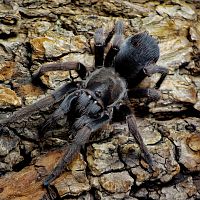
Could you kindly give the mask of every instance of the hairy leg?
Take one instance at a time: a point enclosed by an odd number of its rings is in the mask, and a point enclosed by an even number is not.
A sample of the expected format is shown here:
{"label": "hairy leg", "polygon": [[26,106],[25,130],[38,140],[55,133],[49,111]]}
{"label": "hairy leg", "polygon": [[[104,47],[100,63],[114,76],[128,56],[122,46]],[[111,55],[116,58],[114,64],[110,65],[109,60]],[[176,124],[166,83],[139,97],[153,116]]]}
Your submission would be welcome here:
{"label": "hairy leg", "polygon": [[42,126],[41,131],[40,129],[41,133],[44,133],[46,130],[48,128],[59,119],[63,117],[69,112],[73,101],[77,99],[77,96],[74,91],[73,93],[72,93],[65,97],[65,98],[59,107],[49,118]]}
{"label": "hairy leg", "polygon": [[46,187],[62,173],[64,169],[64,165],[67,164],[72,161],[72,160],[77,153],[80,152],[81,147],[87,143],[92,132],[96,131],[109,121],[109,116],[107,115],[105,115],[100,118],[92,121],[86,125],[78,131],[75,137],[72,141],[71,145],[68,147],[64,156],[60,161],[56,167],[51,173],[44,181],[44,186]]}
{"label": "hairy leg", "polygon": [[41,66],[43,67],[41,67],[32,75],[33,81],[36,81],[40,76],[44,75],[45,72],[59,70],[63,71],[76,70],[80,77],[83,79],[85,78],[87,71],[86,67],[81,63],[79,62],[62,62],[64,63],[58,62],[60,63],[56,62],[58,63],[45,64]]}
{"label": "hairy leg", "polygon": [[147,148],[138,130],[137,126],[136,119],[130,107],[126,105],[121,105],[118,110],[120,112],[124,115],[126,116],[126,122],[127,122],[130,133],[132,134],[136,141],[139,145],[145,161],[148,163],[149,167],[149,171],[152,172],[153,170],[153,162],[150,154],[149,153]]}
{"label": "hairy leg", "polygon": [[[104,29],[102,28],[97,29],[94,36],[95,46],[95,67],[106,66],[106,67],[110,67],[110,63],[119,50],[119,48],[123,40],[123,22],[121,21],[117,21],[116,24],[113,29],[108,33],[106,37],[105,36]],[[105,65],[104,62],[104,52],[105,48],[112,38],[113,38],[112,46],[111,47],[107,55],[106,56]]]}
{"label": "hairy leg", "polygon": [[157,101],[160,99],[160,92],[157,90],[153,88],[135,88],[128,91],[128,97],[131,98],[147,98],[147,100],[148,102]]}
{"label": "hairy leg", "polygon": [[124,26],[122,21],[117,21],[115,26],[114,28],[114,32],[112,44],[105,58],[105,61],[104,66],[107,67],[111,67],[112,65],[113,60],[116,54],[119,52],[121,44],[122,44],[124,38],[123,35]]}
{"label": "hairy leg", "polygon": [[99,67],[103,66],[104,58],[105,41],[104,30],[103,28],[102,28],[98,28],[100,29],[97,29],[94,36],[95,57],[95,68],[98,67]]}
{"label": "hairy leg", "polygon": [[156,73],[160,73],[161,75],[160,79],[158,80],[154,87],[155,89],[159,89],[159,88],[164,80],[168,73],[168,69],[167,68],[155,65],[151,65],[144,67],[143,72],[144,70],[144,72],[147,76],[151,76],[151,75]]}
{"label": "hairy leg", "polygon": [[139,145],[142,152],[145,160],[149,165],[149,170],[152,171],[153,169],[152,170],[153,162],[151,156],[149,153],[147,148],[138,130],[136,122],[136,118],[135,118],[134,114],[129,114],[131,115],[128,115],[126,119],[129,129],[130,132],[134,137],[136,141]]}
{"label": "hairy leg", "polygon": [[25,117],[27,117],[31,115],[34,112],[42,108],[53,105],[53,104],[61,99],[65,95],[68,93],[70,93],[77,89],[77,84],[73,82],[74,83],[67,83],[62,86],[56,90],[50,95],[46,97],[39,100],[31,105],[28,106],[20,109],[8,118],[4,119],[0,121],[0,126],[3,126],[7,124],[12,123]]}

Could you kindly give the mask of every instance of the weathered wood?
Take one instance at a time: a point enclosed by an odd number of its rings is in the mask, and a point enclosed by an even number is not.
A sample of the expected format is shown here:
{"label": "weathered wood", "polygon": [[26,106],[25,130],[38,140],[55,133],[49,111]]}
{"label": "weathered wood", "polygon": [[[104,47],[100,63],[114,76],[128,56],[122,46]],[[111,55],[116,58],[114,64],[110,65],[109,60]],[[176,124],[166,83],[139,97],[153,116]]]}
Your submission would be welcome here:
{"label": "weathered wood", "polygon": [[[130,135],[125,124],[114,123],[105,127],[102,131],[92,136],[91,143],[87,145],[84,151],[76,157],[65,172],[51,184],[55,187],[54,193],[66,199],[146,199],[198,199],[200,191],[199,183],[200,143],[199,135],[200,131],[200,80],[199,76],[200,70],[200,6],[198,0],[188,1],[169,0],[165,2],[145,0],[123,1],[114,0],[68,1],[61,0],[55,1],[6,1],[0,2],[0,121],[20,107],[26,106],[45,96],[49,91],[42,86],[54,89],[65,82],[70,72],[50,72],[45,74],[37,85],[33,85],[31,75],[43,64],[51,62],[74,61],[82,62],[86,66],[92,67],[94,63],[94,58],[90,50],[91,38],[96,28],[103,27],[110,32],[117,18],[123,18],[126,27],[125,36],[146,30],[159,41],[160,51],[161,56],[157,64],[168,68],[170,72],[160,88],[162,99],[146,105],[144,100],[132,100],[132,106],[136,113],[137,122],[140,131],[154,162],[154,173],[147,172],[147,165],[141,156],[140,150],[134,140]],[[52,147],[58,149],[66,145],[68,137],[66,123],[62,120],[46,134],[42,145],[38,145],[39,139],[38,133],[41,123],[45,121],[54,108],[43,108],[38,112],[32,113],[32,116],[15,122],[0,130],[0,171],[2,175],[0,179],[0,200],[28,200],[51,199],[42,184],[44,179],[56,165],[63,151],[51,151]],[[140,87],[153,87],[159,77],[156,75],[144,80]],[[40,155],[43,146],[48,153]],[[76,76],[75,72],[71,73]]]}

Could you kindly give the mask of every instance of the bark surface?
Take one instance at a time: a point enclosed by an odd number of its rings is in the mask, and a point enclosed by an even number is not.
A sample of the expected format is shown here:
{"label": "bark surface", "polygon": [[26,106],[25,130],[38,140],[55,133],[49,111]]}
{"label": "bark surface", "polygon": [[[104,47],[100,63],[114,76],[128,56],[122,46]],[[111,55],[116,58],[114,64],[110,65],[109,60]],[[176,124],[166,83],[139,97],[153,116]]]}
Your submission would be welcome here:
{"label": "bark surface", "polygon": [[[102,27],[110,31],[116,20],[123,19],[126,26],[125,37],[145,30],[158,39],[159,43],[161,56],[157,64],[168,68],[170,72],[160,88],[162,98],[157,102],[153,102],[147,105],[143,99],[138,100],[132,99],[132,106],[136,113],[137,122],[140,132],[151,155],[155,166],[154,173],[148,173],[147,165],[140,155],[140,149],[130,134],[125,123],[111,123],[92,136],[85,148],[66,168],[65,172],[52,183],[51,196],[42,185],[44,179],[56,165],[63,154],[65,148],[68,144],[68,137],[66,123],[63,119],[46,133],[42,142],[38,138],[38,132],[42,124],[54,110],[57,105],[41,109],[20,121],[16,121],[8,125],[0,135],[0,200],[48,200],[58,196],[63,199],[113,199],[124,199],[137,200],[144,199],[167,200],[191,200],[200,199],[200,76],[200,1],[169,0],[165,1],[135,0],[120,1],[116,0],[92,0],[88,1],[78,0],[52,0],[48,1],[16,0],[0,0],[0,120],[4,119],[20,108],[29,105],[46,96],[65,82],[70,72],[49,72],[41,77],[41,82],[36,85],[32,83],[32,74],[43,64],[62,61],[78,61],[89,67],[93,65],[94,59],[89,47],[89,42],[97,28]],[[152,87],[160,76],[156,74],[142,81],[141,87]]]}

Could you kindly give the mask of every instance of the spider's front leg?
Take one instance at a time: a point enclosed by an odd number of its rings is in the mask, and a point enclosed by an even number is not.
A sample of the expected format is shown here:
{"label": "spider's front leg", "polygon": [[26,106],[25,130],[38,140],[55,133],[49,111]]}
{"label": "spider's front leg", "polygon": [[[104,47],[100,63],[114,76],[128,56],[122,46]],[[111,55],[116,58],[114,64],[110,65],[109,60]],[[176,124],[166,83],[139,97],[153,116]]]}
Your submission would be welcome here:
{"label": "spider's front leg", "polygon": [[62,86],[56,90],[50,95],[46,97],[39,100],[31,105],[28,106],[20,109],[18,111],[14,112],[14,114],[7,118],[0,121],[0,127],[14,122],[22,119],[29,116],[34,112],[45,107],[53,105],[56,101],[57,102],[63,98],[63,96],[69,94],[77,89],[77,86],[78,82],[74,82],[70,83],[67,83]]}
{"label": "spider's front leg", "polygon": [[87,73],[87,69],[82,63],[78,62],[56,62],[58,63],[45,64],[41,67],[34,73],[33,73],[32,77],[34,82],[36,82],[39,77],[43,75],[44,75],[44,73],[51,71],[57,71],[55,70],[63,71],[76,70],[76,71],[81,78],[83,79],[85,78]]}
{"label": "spider's front leg", "polygon": [[[65,95],[69,94],[75,90],[77,89],[79,82],[70,82],[72,83],[67,83],[62,86],[56,90],[50,95],[38,101],[31,105],[21,109],[20,110],[15,112],[13,115],[6,119],[1,120],[0,123],[0,127],[5,126],[6,124],[14,122],[23,118],[29,116],[35,111],[45,107],[50,106],[59,101]],[[33,82],[36,82],[38,78],[44,74],[45,72],[57,70],[69,71],[70,70],[76,70],[79,75],[81,78],[85,78],[87,73],[87,70],[85,66],[79,62],[64,62],[62,63],[58,63],[46,64],[44,65],[35,72],[32,77],[33,78]]]}
{"label": "spider's front leg", "polygon": [[51,182],[53,181],[63,172],[65,164],[67,164],[72,161],[72,160],[77,153],[80,152],[81,147],[85,145],[87,143],[92,132],[96,131],[100,128],[110,120],[110,117],[106,114],[103,115],[103,116],[97,119],[93,120],[91,118],[91,121],[79,130],[76,135],[72,141],[71,145],[67,148],[66,152],[61,160],[56,167],[51,173],[44,181],[44,183],[43,183],[45,187],[48,187]]}
{"label": "spider's front leg", "polygon": [[78,95],[76,91],[74,91],[74,92],[65,97],[65,98],[59,107],[49,118],[42,126],[41,130],[40,131],[42,134],[43,135],[47,128],[48,128],[59,119],[63,117],[69,112],[71,107],[72,103],[73,102],[77,99]]}

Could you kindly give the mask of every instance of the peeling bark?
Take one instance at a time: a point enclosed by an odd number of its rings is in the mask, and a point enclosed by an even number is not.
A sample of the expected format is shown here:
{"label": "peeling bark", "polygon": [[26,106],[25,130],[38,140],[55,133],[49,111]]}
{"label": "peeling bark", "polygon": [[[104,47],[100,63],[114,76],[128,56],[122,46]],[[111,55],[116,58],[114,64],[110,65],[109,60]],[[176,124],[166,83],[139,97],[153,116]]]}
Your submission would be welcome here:
{"label": "peeling bark", "polygon": [[[149,173],[147,169],[147,163],[142,159],[140,149],[131,136],[130,137],[126,123],[112,123],[93,135],[83,151],[69,165],[61,176],[54,181],[49,189],[52,195],[43,187],[43,180],[51,171],[62,156],[62,147],[68,146],[68,138],[66,122],[61,120],[50,130],[45,134],[45,138],[40,140],[38,134],[41,125],[58,105],[43,108],[23,120],[14,122],[1,130],[0,141],[0,200],[29,200],[50,199],[56,196],[63,199],[153,199],[158,200],[171,199],[190,200],[200,198],[200,148],[200,117],[200,24],[200,6],[198,0],[188,1],[169,0],[164,2],[144,0],[124,1],[113,0],[69,1],[64,0],[54,1],[21,1],[17,0],[11,1],[0,1],[0,121],[19,108],[29,105],[46,96],[53,90],[64,83],[69,76],[68,72],[47,72],[36,85],[31,82],[33,74],[43,63],[71,61],[78,61],[89,67],[93,66],[93,57],[90,47],[95,29],[103,26],[107,30],[111,30],[116,20],[122,18],[126,25],[125,36],[143,31],[147,31],[158,39],[161,55],[158,64],[169,68],[169,75],[160,87],[162,98],[157,102],[153,102],[147,105],[143,99],[138,100],[132,99],[132,106],[135,111],[140,132],[154,161],[154,173]],[[159,78],[157,74],[142,81],[141,87],[152,87]]]}

